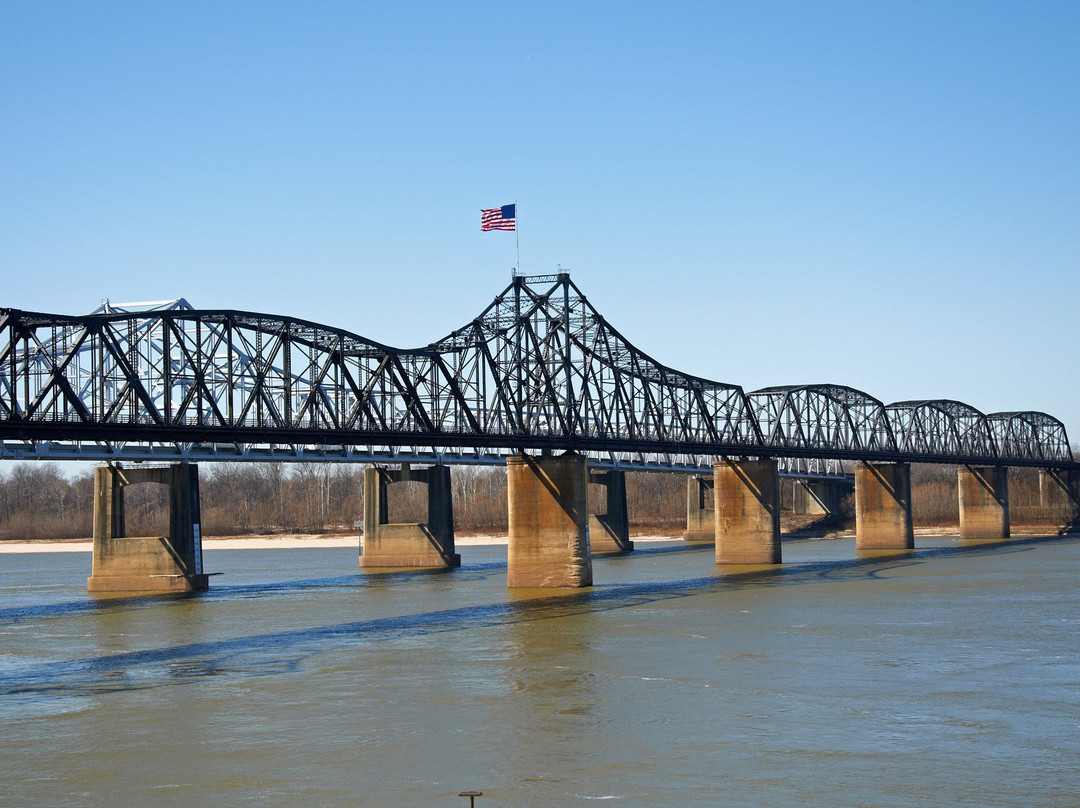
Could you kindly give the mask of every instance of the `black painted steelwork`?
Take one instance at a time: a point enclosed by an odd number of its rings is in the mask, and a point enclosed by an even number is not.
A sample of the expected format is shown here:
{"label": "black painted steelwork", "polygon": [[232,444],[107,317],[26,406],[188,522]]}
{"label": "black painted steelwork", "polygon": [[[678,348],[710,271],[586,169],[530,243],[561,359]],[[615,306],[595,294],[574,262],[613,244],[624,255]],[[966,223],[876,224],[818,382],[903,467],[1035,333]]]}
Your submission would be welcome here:
{"label": "black painted steelwork", "polygon": [[773,387],[751,392],[748,396],[765,442],[770,446],[787,449],[829,450],[841,446],[860,452],[897,452],[897,446],[884,405],[878,400],[852,388],[835,385],[809,385]]}
{"label": "black painted steelwork", "polygon": [[103,311],[80,317],[0,309],[0,432],[4,456],[117,459],[433,460],[443,462],[495,462],[510,452],[574,450],[589,455],[597,465],[649,468],[705,469],[719,456],[784,457],[797,468],[858,459],[1067,467],[1073,464],[1064,425],[1040,412],[985,415],[957,401],[905,402],[888,406],[858,390],[835,385],[769,388],[746,394],[740,387],[691,376],[660,364],[633,346],[596,311],[566,274],[517,278],[472,322],[426,348],[399,350],[341,330],[298,319],[227,310],[193,310],[185,304],[151,311]]}

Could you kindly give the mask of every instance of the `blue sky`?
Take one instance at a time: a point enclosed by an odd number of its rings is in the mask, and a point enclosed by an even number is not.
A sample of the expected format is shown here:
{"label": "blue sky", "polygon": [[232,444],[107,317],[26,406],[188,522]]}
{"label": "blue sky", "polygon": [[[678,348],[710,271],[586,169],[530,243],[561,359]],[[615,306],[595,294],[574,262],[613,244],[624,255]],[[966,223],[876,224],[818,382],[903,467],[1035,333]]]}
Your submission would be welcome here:
{"label": "blue sky", "polygon": [[1080,279],[1080,2],[546,3],[531,9],[507,3],[25,3],[0,1],[0,306],[68,313],[87,313],[106,297],[116,302],[185,297],[198,307],[246,309],[308,318],[404,348],[429,343],[472,318],[509,282],[515,235],[479,231],[479,209],[518,201],[522,271],[543,274],[562,266],[612,324],[665,365],[753,389],[768,385],[823,382],[852,385],[886,401],[954,397],[987,412],[1034,409],[1057,415],[1080,444],[1077,314]]}

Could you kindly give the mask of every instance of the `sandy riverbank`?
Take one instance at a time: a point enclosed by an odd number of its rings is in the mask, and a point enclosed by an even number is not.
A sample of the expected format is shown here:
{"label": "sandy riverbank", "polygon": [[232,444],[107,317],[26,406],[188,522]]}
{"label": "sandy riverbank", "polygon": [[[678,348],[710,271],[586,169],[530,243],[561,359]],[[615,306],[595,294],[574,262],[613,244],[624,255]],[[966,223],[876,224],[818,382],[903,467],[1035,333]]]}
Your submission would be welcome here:
{"label": "sandy riverbank", "polygon": [[[237,537],[212,537],[203,539],[204,550],[261,549],[287,549],[359,547],[358,537],[354,536],[326,536],[317,535],[260,535]],[[36,541],[0,541],[0,554],[19,553],[92,552],[92,540],[40,540]],[[507,544],[507,536],[481,535],[455,537],[455,547],[462,547]],[[1039,526],[1017,526],[1012,529],[1012,537],[1017,538],[1057,535],[1056,529]],[[915,536],[958,536],[958,528],[915,528]],[[636,543],[651,543],[677,541],[680,537],[660,535],[633,535],[632,540]],[[825,539],[852,538],[855,532],[849,530],[832,533],[818,537],[784,536],[790,539],[800,538]]]}
{"label": "sandy riverbank", "polygon": [[[354,536],[287,535],[283,536],[209,537],[203,540],[203,550],[236,549],[290,549],[313,548],[359,547],[358,537]],[[0,541],[0,554],[9,553],[92,552],[93,545],[91,540],[22,541]],[[496,544],[506,544],[506,537],[461,537],[456,539],[456,545],[461,546]]]}
{"label": "sandy riverbank", "polygon": [[[310,548],[359,547],[358,537],[354,536],[288,535],[280,536],[210,537],[203,540],[204,550],[234,549],[293,549]],[[92,540],[43,540],[39,541],[0,541],[0,554],[13,553],[92,552]],[[454,539],[456,547],[495,545],[507,545],[507,536],[480,535],[476,536],[459,536]],[[633,541],[645,543],[671,541],[676,539],[670,536],[633,536]]]}

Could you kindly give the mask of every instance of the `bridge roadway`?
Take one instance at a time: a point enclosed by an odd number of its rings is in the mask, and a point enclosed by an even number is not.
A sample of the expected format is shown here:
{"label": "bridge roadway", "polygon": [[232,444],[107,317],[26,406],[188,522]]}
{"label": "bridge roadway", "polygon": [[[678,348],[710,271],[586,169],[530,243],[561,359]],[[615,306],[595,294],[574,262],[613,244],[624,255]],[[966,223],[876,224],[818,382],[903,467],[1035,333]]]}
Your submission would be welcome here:
{"label": "bridge roadway", "polygon": [[[449,464],[505,462],[510,486],[510,586],[583,586],[591,582],[590,551],[626,549],[624,475],[626,469],[695,471],[688,492],[688,538],[716,540],[717,563],[780,563],[778,483],[780,474],[802,477],[812,499],[827,509],[853,470],[860,547],[911,547],[910,462],[960,465],[961,526],[968,535],[1008,534],[1008,466],[1036,467],[1076,500],[1077,471],[1063,423],[1038,411],[987,414],[955,400],[883,402],[841,385],[780,386],[754,391],[681,373],[642,353],[604,320],[566,274],[516,278],[478,317],[438,342],[419,349],[394,349],[348,332],[292,318],[225,310],[195,310],[182,299],[164,305],[104,306],[88,316],[71,316],[0,309],[0,458],[91,459],[110,463],[97,471],[93,589],[205,587],[200,548],[196,461],[249,460],[380,462],[368,471],[363,566],[453,565],[452,512],[447,512]],[[123,541],[123,487],[139,482],[167,483],[172,493],[170,537]],[[385,523],[385,485],[413,477],[429,486],[429,519],[421,525],[396,526]],[[605,518],[588,516],[589,471],[608,491]],[[181,462],[162,470],[129,465],[146,460]],[[710,485],[717,505],[710,515],[701,504]]]}

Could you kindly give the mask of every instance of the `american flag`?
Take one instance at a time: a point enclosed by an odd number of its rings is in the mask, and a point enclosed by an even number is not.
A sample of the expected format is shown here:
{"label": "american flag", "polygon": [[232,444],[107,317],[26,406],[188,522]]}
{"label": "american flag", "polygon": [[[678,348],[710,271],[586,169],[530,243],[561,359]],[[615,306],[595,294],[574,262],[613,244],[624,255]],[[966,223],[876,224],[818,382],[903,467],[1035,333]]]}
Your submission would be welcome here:
{"label": "american flag", "polygon": [[516,203],[497,208],[489,209],[482,209],[481,226],[482,231],[500,230],[513,232],[516,228]]}

